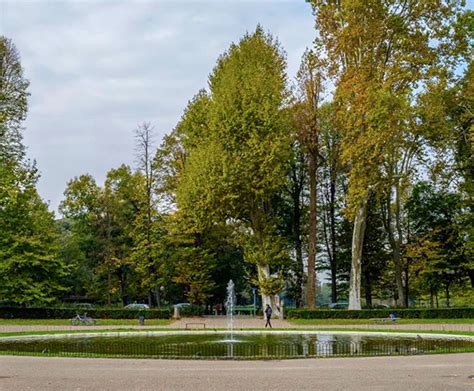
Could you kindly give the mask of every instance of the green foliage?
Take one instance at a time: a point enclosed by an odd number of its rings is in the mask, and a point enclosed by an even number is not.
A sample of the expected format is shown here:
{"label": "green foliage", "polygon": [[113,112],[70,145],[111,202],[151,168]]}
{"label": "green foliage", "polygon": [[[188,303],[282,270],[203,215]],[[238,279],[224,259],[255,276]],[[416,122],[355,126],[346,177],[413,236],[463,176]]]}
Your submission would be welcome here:
{"label": "green foliage", "polygon": [[204,249],[197,247],[184,247],[176,251],[175,257],[179,259],[176,260],[176,275],[174,281],[186,286],[186,296],[189,302],[195,304],[201,304],[206,302],[210,295],[216,284],[212,280],[212,275],[215,268],[215,257]]}
{"label": "green foliage", "polygon": [[88,309],[84,311],[69,307],[9,307],[0,307],[0,318],[9,319],[71,319],[78,313],[87,312],[88,316],[99,319],[137,319],[139,315],[143,315],[148,319],[169,319],[171,316],[171,311],[169,308],[149,309],[140,309],[110,308],[101,308],[99,307]]}
{"label": "green foliage", "polygon": [[26,117],[29,93],[27,91],[29,84],[28,80],[24,78],[19,54],[15,46],[10,39],[0,35],[0,138],[0,160],[5,160],[12,159],[19,162],[24,156],[24,147],[21,142],[22,137],[21,132],[21,123]]}
{"label": "green foliage", "polygon": [[21,138],[21,121],[26,118],[28,81],[24,78],[18,52],[12,42],[4,37],[0,37],[0,300],[22,305],[51,303],[56,300],[57,296],[65,291],[61,281],[67,275],[67,269],[58,254],[58,231],[53,214],[48,211],[48,207],[41,199],[36,190],[38,175],[35,165],[26,160],[24,148]]}
{"label": "green foliage", "polygon": [[[272,223],[271,199],[284,184],[285,164],[289,156],[289,135],[286,129],[286,119],[282,109],[286,96],[285,60],[278,45],[269,34],[265,34],[259,26],[255,33],[244,36],[238,44],[233,44],[227,52],[221,56],[209,80],[210,97],[201,93],[189,106],[178,127],[187,133],[181,139],[186,152],[184,171],[179,179],[177,194],[177,204],[189,217],[196,232],[202,232],[213,224],[233,220],[242,225],[244,230],[250,229],[257,238],[257,246],[263,246],[262,235],[268,235]],[[245,258],[252,262],[257,255],[256,265],[278,264],[278,260],[270,258],[261,259],[269,255],[267,250],[253,251]],[[203,107],[210,112],[204,115]]]}
{"label": "green foliage", "polygon": [[15,197],[9,196],[0,211],[0,299],[6,301],[18,304],[43,304],[55,301],[58,295],[66,291],[60,282],[67,275],[67,269],[58,253],[58,230],[52,213],[47,210],[47,206],[38,196],[34,187],[36,180],[18,184]]}
{"label": "green foliage", "polygon": [[184,317],[193,316],[201,316],[205,314],[205,307],[201,305],[197,305],[193,304],[192,305],[186,306],[181,307],[179,311],[180,311],[180,316]]}
{"label": "green foliage", "polygon": [[91,176],[83,175],[69,182],[65,194],[65,198],[60,206],[60,210],[65,217],[63,237],[63,254],[66,260],[74,270],[82,284],[76,286],[75,294],[97,299],[106,299],[109,303],[119,299],[125,304],[127,298],[133,296],[137,299],[137,292],[129,283],[137,280],[136,271],[140,267],[140,263],[133,264],[135,239],[133,235],[136,222],[141,214],[137,213],[141,206],[140,192],[143,180],[140,174],[133,173],[129,167],[124,165],[109,171],[103,188],[99,187]]}
{"label": "green foliage", "polygon": [[287,309],[287,316],[291,319],[360,319],[383,318],[387,318],[391,312],[401,319],[410,318],[430,319],[435,318],[447,319],[454,318],[474,318],[474,307],[467,308],[447,308],[440,309],[436,308],[420,309],[388,309],[376,310],[372,309],[368,310],[316,310],[303,308],[299,309]]}
{"label": "green foliage", "polygon": [[437,189],[427,183],[421,182],[414,187],[412,195],[408,201],[407,206],[412,227],[412,237],[407,249],[406,257],[423,263],[418,269],[418,275],[421,284],[427,285],[433,291],[437,291],[442,283],[449,294],[450,284],[456,281],[465,280],[474,268],[472,261],[468,256],[469,236],[464,234],[463,225],[459,223],[462,216],[461,201],[459,194],[450,192],[443,189]]}

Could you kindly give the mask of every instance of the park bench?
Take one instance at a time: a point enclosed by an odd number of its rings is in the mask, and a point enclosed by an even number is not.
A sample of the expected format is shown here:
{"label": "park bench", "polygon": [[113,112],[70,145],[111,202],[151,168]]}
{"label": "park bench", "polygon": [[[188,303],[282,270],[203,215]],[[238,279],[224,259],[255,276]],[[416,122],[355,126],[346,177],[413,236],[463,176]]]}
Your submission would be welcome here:
{"label": "park bench", "polygon": [[254,306],[253,305],[250,305],[246,306],[234,306],[234,313],[237,313],[235,314],[240,315],[241,313],[255,316],[256,314],[256,310]]}
{"label": "park bench", "polygon": [[193,322],[189,323],[186,323],[185,328],[186,329],[191,329],[196,327],[193,327],[199,325],[202,326],[202,328],[206,328],[206,324],[202,322]]}

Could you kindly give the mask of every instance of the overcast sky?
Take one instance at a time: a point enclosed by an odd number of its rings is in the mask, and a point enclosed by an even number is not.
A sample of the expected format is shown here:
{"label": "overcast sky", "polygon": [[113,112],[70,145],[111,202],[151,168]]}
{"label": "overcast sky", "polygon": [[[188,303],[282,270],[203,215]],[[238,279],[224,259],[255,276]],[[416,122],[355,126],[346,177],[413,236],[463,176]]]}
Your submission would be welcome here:
{"label": "overcast sky", "polygon": [[158,139],[171,130],[179,119],[188,101],[200,88],[207,87],[207,79],[219,55],[248,31],[253,31],[258,23],[278,37],[288,56],[288,76],[294,77],[302,54],[307,46],[311,46],[314,36],[313,20],[310,7],[303,0],[232,0],[197,1],[185,0],[121,1],[40,1],[0,0],[0,34],[12,39],[19,51],[26,78],[30,80],[29,114],[25,124],[25,143],[28,147],[29,157],[37,160],[41,175],[38,187],[43,198],[50,202],[51,210],[56,210],[68,180],[83,173],[91,173],[101,185],[107,171],[123,163],[134,165],[134,148],[133,129],[142,121],[150,121],[155,127]]}

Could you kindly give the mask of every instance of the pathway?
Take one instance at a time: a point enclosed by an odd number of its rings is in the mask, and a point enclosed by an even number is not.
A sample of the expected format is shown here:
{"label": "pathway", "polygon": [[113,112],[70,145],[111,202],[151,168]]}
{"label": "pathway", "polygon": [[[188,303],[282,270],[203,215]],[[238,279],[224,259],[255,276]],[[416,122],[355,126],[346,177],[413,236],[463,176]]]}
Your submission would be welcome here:
{"label": "pathway", "polygon": [[[74,330],[126,329],[149,329],[186,328],[186,323],[204,323],[206,328],[212,329],[219,328],[227,328],[227,319],[224,317],[201,317],[197,318],[183,318],[166,326],[153,326],[147,325],[145,320],[145,326],[130,326],[126,325],[118,326],[83,326],[61,325],[0,325],[0,333],[5,332],[49,331]],[[318,329],[326,329],[330,328],[339,329],[348,329],[353,328],[366,329],[422,330],[427,331],[463,331],[474,332],[474,325],[469,323],[463,324],[399,324],[395,323],[383,324],[332,325],[296,325],[284,320],[274,319],[272,322],[274,328],[295,328]],[[261,319],[248,317],[236,317],[234,320],[234,328],[238,329],[255,328],[263,328],[266,322]],[[195,325],[196,328],[202,328],[202,325]]]}
{"label": "pathway", "polygon": [[252,390],[266,390],[279,391],[298,390],[405,391],[409,390],[426,391],[465,391],[474,389],[474,353],[397,357],[299,359],[276,361],[233,361],[121,359],[55,358],[0,356],[0,390],[31,390],[44,391],[93,390],[109,391],[134,390],[183,390],[202,391],[225,390],[233,391]]}

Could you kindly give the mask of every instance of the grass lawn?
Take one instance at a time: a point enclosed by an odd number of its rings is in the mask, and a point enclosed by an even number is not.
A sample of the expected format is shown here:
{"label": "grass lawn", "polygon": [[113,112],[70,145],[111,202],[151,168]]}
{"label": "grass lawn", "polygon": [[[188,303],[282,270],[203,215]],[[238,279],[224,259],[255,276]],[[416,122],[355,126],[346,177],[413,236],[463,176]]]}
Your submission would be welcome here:
{"label": "grass lawn", "polygon": [[[370,324],[372,325],[376,323],[368,319],[288,319],[287,321],[292,324],[299,325],[351,325]],[[384,324],[474,324],[474,319],[470,318],[450,319],[410,319],[400,319],[395,322],[384,322]]]}
{"label": "grass lawn", "polygon": [[[71,325],[71,321],[68,319],[0,319],[0,325],[67,325]],[[123,326],[138,325],[138,319],[96,319],[96,325],[107,326]],[[173,320],[165,319],[145,319],[145,324],[151,326],[166,326],[171,324]]]}

